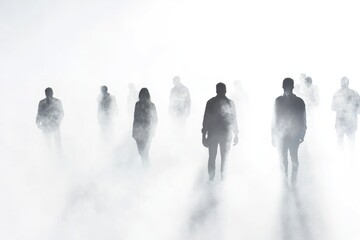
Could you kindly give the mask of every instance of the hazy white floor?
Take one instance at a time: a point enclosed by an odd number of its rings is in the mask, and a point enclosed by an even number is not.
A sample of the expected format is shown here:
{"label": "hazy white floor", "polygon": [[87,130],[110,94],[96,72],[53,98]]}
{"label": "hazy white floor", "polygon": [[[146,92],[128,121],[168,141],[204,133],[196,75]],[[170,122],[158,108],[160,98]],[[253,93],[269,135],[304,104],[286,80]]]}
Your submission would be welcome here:
{"label": "hazy white floor", "polygon": [[217,178],[213,183],[207,181],[207,151],[201,145],[199,132],[192,131],[192,124],[186,128],[174,130],[171,134],[165,134],[171,125],[160,126],[152,146],[150,169],[142,169],[135,145],[128,132],[124,132],[109,144],[104,144],[97,138],[83,142],[86,136],[73,139],[64,133],[64,151],[62,156],[57,156],[53,151],[45,149],[40,134],[34,130],[34,136],[30,142],[12,134],[19,142],[15,145],[2,141],[0,176],[0,212],[1,239],[129,239],[279,239],[293,240],[302,239],[359,239],[360,191],[358,187],[360,167],[356,152],[347,155],[348,149],[339,152],[333,139],[320,139],[308,131],[308,138],[300,149],[299,183],[297,189],[289,189],[283,186],[276,151],[271,145],[269,139],[257,137],[252,133],[261,133],[268,126],[260,127],[254,132],[246,129],[238,146],[232,148],[227,168],[227,178],[223,181]]}

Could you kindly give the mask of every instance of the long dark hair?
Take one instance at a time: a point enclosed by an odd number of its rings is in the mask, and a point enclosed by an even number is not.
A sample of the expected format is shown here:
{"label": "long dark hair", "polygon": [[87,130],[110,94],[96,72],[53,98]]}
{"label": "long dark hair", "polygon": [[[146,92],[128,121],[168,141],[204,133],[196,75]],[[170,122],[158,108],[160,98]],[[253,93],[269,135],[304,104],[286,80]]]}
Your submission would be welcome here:
{"label": "long dark hair", "polygon": [[147,88],[142,88],[139,93],[139,97],[138,95],[140,101],[150,101],[151,97],[150,98],[150,94]]}

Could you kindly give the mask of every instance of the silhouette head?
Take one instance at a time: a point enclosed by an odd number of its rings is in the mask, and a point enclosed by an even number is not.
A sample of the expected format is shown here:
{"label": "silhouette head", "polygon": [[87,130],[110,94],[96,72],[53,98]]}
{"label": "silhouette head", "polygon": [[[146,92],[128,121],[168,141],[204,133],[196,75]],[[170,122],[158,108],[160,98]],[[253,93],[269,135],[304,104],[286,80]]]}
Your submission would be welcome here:
{"label": "silhouette head", "polygon": [[224,96],[225,96],[226,92],[226,85],[223,83],[221,82],[217,84],[216,87],[216,91],[217,95]]}
{"label": "silhouette head", "polygon": [[284,90],[285,91],[283,92],[290,93],[293,91],[294,87],[294,83],[293,79],[289,78],[285,78],[283,81],[283,85],[282,86]]}
{"label": "silhouette head", "polygon": [[107,86],[103,85],[105,86],[101,86],[100,90],[102,94],[106,94],[108,91],[108,90]]}
{"label": "silhouette head", "polygon": [[147,88],[142,88],[139,93],[139,100],[142,101],[150,101],[150,94]]}
{"label": "silhouette head", "polygon": [[306,77],[305,80],[305,85],[307,86],[311,86],[312,84],[312,78],[310,77]]}
{"label": "silhouette head", "polygon": [[52,88],[49,87],[45,89],[45,94],[47,98],[49,98],[53,97],[53,92]]}
{"label": "silhouette head", "polygon": [[179,86],[180,84],[180,77],[179,76],[175,76],[173,79],[173,82],[174,86]]}
{"label": "silhouette head", "polygon": [[341,87],[343,88],[347,88],[349,85],[349,79],[347,77],[343,77],[342,79],[341,77]]}

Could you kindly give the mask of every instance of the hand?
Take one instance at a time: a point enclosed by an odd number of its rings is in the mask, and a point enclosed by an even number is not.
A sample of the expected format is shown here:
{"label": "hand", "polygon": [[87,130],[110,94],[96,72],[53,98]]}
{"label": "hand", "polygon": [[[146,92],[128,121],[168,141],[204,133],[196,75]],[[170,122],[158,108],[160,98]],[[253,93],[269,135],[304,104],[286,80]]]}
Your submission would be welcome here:
{"label": "hand", "polygon": [[208,148],[209,144],[208,145],[208,140],[205,136],[204,134],[202,138],[202,143],[204,147]]}
{"label": "hand", "polygon": [[237,145],[239,140],[238,137],[238,135],[235,135],[234,140],[233,146]]}

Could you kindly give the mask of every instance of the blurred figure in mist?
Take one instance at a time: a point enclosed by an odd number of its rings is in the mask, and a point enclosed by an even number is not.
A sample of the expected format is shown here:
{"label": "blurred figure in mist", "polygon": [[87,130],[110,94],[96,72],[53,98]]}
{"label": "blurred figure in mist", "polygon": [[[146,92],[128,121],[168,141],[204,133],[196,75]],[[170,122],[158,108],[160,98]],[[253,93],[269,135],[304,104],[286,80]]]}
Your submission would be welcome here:
{"label": "blurred figure in mist", "polygon": [[114,118],[115,116],[118,112],[116,100],[115,96],[113,96],[108,93],[108,89],[107,86],[101,86],[100,89],[100,93],[98,97],[98,122],[100,126],[102,133],[106,139],[107,138],[108,138],[113,128]]}
{"label": "blurred figure in mist", "polygon": [[[242,121],[240,122],[244,123],[245,122],[244,119],[246,116],[245,110],[246,108],[248,97],[244,89],[240,80],[236,80],[233,84],[233,91],[231,97],[235,104],[236,108],[236,112],[239,119],[242,119]],[[240,124],[239,127],[240,132],[244,132],[243,131],[245,127],[244,124]]]}
{"label": "blurred figure in mist", "polygon": [[45,91],[46,98],[40,101],[38,106],[38,110],[36,119],[36,123],[39,129],[41,129],[50,147],[52,144],[54,142],[55,147],[60,154],[61,150],[61,138],[60,127],[64,114],[62,104],[60,100],[53,97],[53,92],[52,88],[47,87]]}
{"label": "blurred figure in mist", "polygon": [[133,128],[132,135],[135,140],[137,144],[138,151],[141,157],[142,161],[144,167],[148,166],[149,162],[149,151],[151,144],[152,139],[155,133],[156,128],[158,120],[157,113],[155,105],[151,101],[150,94],[147,88],[142,88],[139,93],[139,101],[135,105]]}
{"label": "blurred figure in mist", "polygon": [[298,158],[298,150],[299,146],[304,140],[307,127],[306,122],[306,113],[304,101],[293,93],[294,83],[293,79],[289,78],[285,78],[283,81],[283,87],[284,91],[283,95],[276,98],[275,103],[272,127],[272,144],[278,148],[280,159],[282,163],[282,169],[284,173],[286,183],[288,180],[288,152],[290,154],[292,165],[291,184],[295,187],[297,180],[297,176],[299,163]]}
{"label": "blurred figure in mist", "polygon": [[138,99],[138,92],[135,87],[134,83],[130,83],[128,84],[128,88],[127,105],[128,113],[132,115],[134,112],[134,107]]}
{"label": "blurred figure in mist", "polygon": [[190,114],[191,107],[191,103],[190,94],[188,88],[181,83],[180,81],[180,77],[176,76],[173,78],[173,82],[174,86],[171,90],[169,101],[169,113],[172,118],[177,122],[181,124],[185,124],[186,120],[186,119]]}
{"label": "blurred figure in mist", "polygon": [[300,84],[295,85],[294,93],[298,96],[304,100],[306,107],[307,110],[310,111],[319,105],[319,91],[318,87],[314,85],[311,77],[301,75],[300,80],[301,80]]}
{"label": "blurred figure in mist", "polygon": [[336,112],[336,121],[335,126],[337,134],[337,140],[339,145],[343,145],[344,135],[346,135],[353,145],[355,140],[355,135],[357,128],[357,116],[360,111],[360,96],[356,91],[349,88],[349,80],[346,76],[341,79],[341,88],[334,94],[332,102],[332,110]]}
{"label": "blurred figure in mist", "polygon": [[209,180],[213,181],[215,174],[215,162],[218,146],[220,146],[221,162],[221,177],[223,180],[226,161],[228,157],[232,138],[234,134],[234,145],[238,144],[238,129],[236,111],[234,102],[225,96],[226,92],[226,86],[223,82],[216,85],[216,91],[217,95],[209,100],[206,105],[203,121],[202,136],[202,144],[209,149],[208,172],[209,176]]}
{"label": "blurred figure in mist", "polygon": [[301,73],[299,76],[299,83],[296,84],[294,88],[294,93],[300,96],[300,95],[303,91],[303,89],[305,85],[305,81],[306,77],[307,77],[305,73]]}

